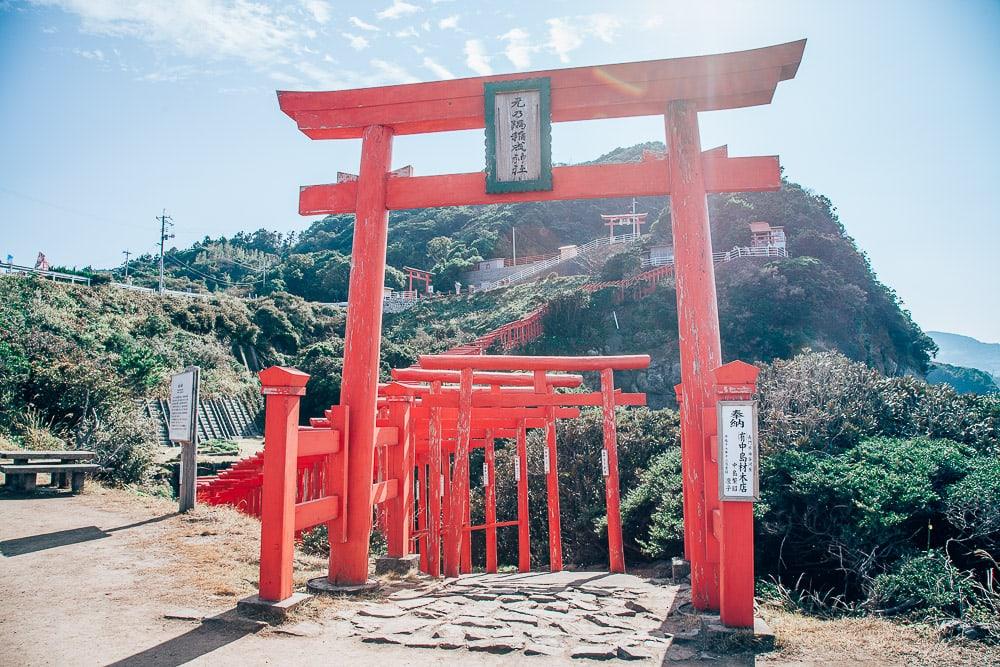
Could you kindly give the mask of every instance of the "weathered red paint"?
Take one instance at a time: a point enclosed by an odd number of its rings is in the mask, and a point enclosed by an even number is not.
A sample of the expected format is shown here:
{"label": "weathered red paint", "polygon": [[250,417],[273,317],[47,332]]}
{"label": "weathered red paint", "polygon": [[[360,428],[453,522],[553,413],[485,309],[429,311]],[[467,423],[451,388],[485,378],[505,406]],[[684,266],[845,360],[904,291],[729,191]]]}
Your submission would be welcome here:
{"label": "weathered red paint", "polygon": [[364,128],[373,123],[392,125],[398,134],[406,134],[484,128],[483,83],[524,78],[549,77],[551,84],[552,117],[555,122],[659,114],[671,100],[694,100],[697,110],[723,109],[769,103],[778,81],[794,78],[806,40],[752,50],[704,56],[458,79],[445,81],[329,92],[278,92],[280,108],[296,121],[301,131],[313,138],[355,138],[363,135]]}
{"label": "weathered red paint", "polygon": [[[754,539],[752,502],[725,501],[720,503],[720,616],[723,623],[731,627],[754,627]],[[714,371],[718,400],[750,399],[756,392],[756,385],[759,369],[752,365],[738,361],[725,364]]]}
{"label": "weathered red paint", "polygon": [[485,454],[485,475],[486,479],[484,499],[486,530],[486,564],[485,568],[487,573],[496,573],[498,568],[497,553],[496,510],[496,470],[493,432],[489,431],[486,439]]}
{"label": "weathered red paint", "polygon": [[264,458],[261,515],[261,542],[259,572],[259,595],[262,600],[279,601],[291,596],[292,590],[295,520],[295,509],[299,403],[309,376],[297,370],[273,367],[260,372],[260,378],[266,398],[265,438],[269,454]]}
{"label": "weathered red paint", "polygon": [[548,458],[548,468],[546,472],[547,506],[547,513],[549,533],[549,566],[550,572],[560,572],[563,568],[561,541],[561,523],[559,489],[556,420],[553,408],[549,408],[545,429],[546,451]]}
{"label": "weathered red paint", "polygon": [[[653,161],[638,163],[553,167],[553,181],[559,185],[550,191],[513,193],[485,193],[485,177],[482,172],[389,179],[387,186],[387,208],[394,210],[447,206],[565,200],[616,198],[632,196],[669,196],[670,167],[668,161]],[[769,191],[780,178],[779,160],[776,156],[748,157],[728,157],[715,155],[703,157],[706,190],[711,193],[739,191]],[[300,192],[299,214],[304,215],[353,213],[358,182],[304,186]]]}
{"label": "weathered red paint", "polygon": [[673,237],[683,399],[681,410],[682,453],[685,488],[685,506],[690,514],[685,519],[685,540],[689,545],[693,605],[699,609],[716,609],[718,604],[718,567],[707,561],[707,545],[709,538],[705,478],[711,474],[706,468],[707,443],[702,425],[702,412],[714,406],[712,371],[720,365],[721,351],[710,227],[701,161],[701,153],[696,104],[685,100],[669,103],[666,110],[666,127],[668,159],[671,165],[671,218]]}
{"label": "weathered red paint", "polygon": [[625,573],[625,566],[620,507],[619,484],[619,475],[613,370],[604,368],[601,372],[601,385],[603,400],[602,408],[603,450],[607,458],[608,470],[605,480],[607,520],[610,572]]}
{"label": "weathered red paint", "polygon": [[518,524],[518,568],[520,572],[530,572],[530,523],[528,509],[528,480],[526,430],[523,420],[517,430],[516,441],[516,452],[518,471],[517,490]]}
{"label": "weathered red paint", "polygon": [[371,531],[371,473],[373,465],[379,358],[381,336],[371,334],[381,330],[383,292],[388,226],[388,212],[385,205],[385,175],[391,168],[393,129],[373,124],[364,130],[358,186],[345,340],[345,347],[341,389],[341,404],[349,409],[351,426],[348,443],[350,454],[347,461],[348,485],[345,505],[347,540],[342,543],[331,542],[328,577],[331,582],[341,584],[362,584],[368,579],[369,535]]}

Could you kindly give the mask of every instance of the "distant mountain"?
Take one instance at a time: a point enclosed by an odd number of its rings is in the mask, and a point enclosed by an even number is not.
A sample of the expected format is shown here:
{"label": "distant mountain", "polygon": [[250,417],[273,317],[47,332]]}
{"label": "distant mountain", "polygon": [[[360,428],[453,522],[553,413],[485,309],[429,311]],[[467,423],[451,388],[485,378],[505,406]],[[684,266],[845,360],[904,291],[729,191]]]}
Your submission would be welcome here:
{"label": "distant mountain", "polygon": [[947,384],[960,393],[987,394],[1000,393],[1000,388],[993,376],[984,371],[973,368],[961,367],[943,363],[932,363],[931,368],[926,377],[928,384]]}
{"label": "distant mountain", "polygon": [[1000,343],[986,343],[971,337],[946,332],[928,331],[927,334],[932,338],[939,349],[936,359],[939,363],[981,370],[992,375],[994,379],[1000,378]]}

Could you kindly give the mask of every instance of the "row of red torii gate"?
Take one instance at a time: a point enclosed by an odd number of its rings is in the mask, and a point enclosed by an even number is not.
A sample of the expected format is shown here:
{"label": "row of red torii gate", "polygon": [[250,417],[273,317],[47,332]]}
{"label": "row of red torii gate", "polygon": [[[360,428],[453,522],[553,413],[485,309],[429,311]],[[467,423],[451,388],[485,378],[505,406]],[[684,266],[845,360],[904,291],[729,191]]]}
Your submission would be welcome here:
{"label": "row of red torii gate", "polygon": [[[272,368],[260,374],[267,399],[263,475],[260,599],[277,602],[291,596],[293,542],[296,532],[321,523],[329,527],[329,584],[360,585],[367,581],[374,505],[382,506],[391,555],[419,554],[426,573],[453,576],[469,569],[469,533],[486,531],[488,568],[496,568],[495,531],[517,526],[521,569],[529,568],[525,489],[524,432],[530,428],[546,429],[550,570],[561,568],[555,423],[590,405],[603,410],[604,444],[601,452],[607,499],[610,570],[624,571],[618,497],[615,407],[644,404],[644,396],[615,391],[613,371],[645,368],[648,357],[524,357],[461,355],[420,357],[419,368],[398,370],[391,383],[379,384],[379,354],[389,210],[529,201],[670,195],[682,380],[677,389],[681,418],[685,554],[691,564],[692,600],[697,609],[719,610],[725,625],[753,626],[753,501],[757,488],[746,472],[756,466],[756,432],[750,428],[756,369],[740,362],[722,364],[707,193],[778,190],[781,182],[777,156],[733,158],[723,149],[701,152],[697,112],[770,104],[778,83],[795,77],[806,41],[725,54],[329,92],[279,92],[280,107],[309,139],[363,139],[358,179],[301,188],[299,212],[305,215],[354,213],[355,221],[340,404],[306,427],[299,427],[298,403],[308,377],[292,369]],[[666,159],[636,163],[551,167],[549,122],[618,118],[656,114],[665,118]],[[485,172],[418,177],[390,167],[394,135],[486,128],[487,159]],[[494,510],[494,441],[512,437],[517,444],[519,516],[513,521],[497,521]],[[486,449],[487,517],[483,526],[469,526],[469,451],[476,446]],[[576,394],[560,390],[582,382],[574,372],[598,372],[600,391]]]}

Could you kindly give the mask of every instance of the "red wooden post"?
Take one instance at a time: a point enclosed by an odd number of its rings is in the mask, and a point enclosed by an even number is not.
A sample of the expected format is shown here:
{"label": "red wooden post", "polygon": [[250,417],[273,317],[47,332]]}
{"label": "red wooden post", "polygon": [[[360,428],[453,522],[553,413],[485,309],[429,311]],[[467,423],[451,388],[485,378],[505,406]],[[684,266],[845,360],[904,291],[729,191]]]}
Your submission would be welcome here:
{"label": "red wooden post", "polygon": [[[754,548],[753,503],[746,501],[721,501],[720,516],[722,524],[720,528],[720,586],[721,590],[720,615],[723,624],[730,627],[754,627]],[[759,371],[755,366],[735,360],[715,370],[718,400],[749,400],[756,391],[756,381]]]}
{"label": "red wooden post", "polygon": [[428,495],[429,491],[428,478],[428,466],[422,456],[417,469],[416,483],[417,505],[417,529],[420,534],[418,549],[420,557],[419,570],[429,574],[428,547],[429,542],[428,529]]}
{"label": "red wooden post", "polygon": [[[441,573],[441,535],[442,517],[441,498],[443,490],[442,476],[441,429],[441,409],[434,407],[430,409],[429,433],[428,472],[428,498],[427,505],[429,514],[427,523],[428,531],[427,541],[428,553],[428,573],[433,577],[439,577]],[[441,383],[436,381],[431,384],[432,394],[440,391]]]}
{"label": "red wooden post", "polygon": [[365,583],[368,577],[369,538],[372,525],[372,479],[383,293],[388,225],[386,202],[386,175],[391,169],[393,129],[373,124],[363,131],[361,164],[357,186],[356,208],[341,390],[341,405],[348,407],[351,426],[349,435],[348,484],[345,512],[347,517],[347,542],[330,544],[329,581],[338,584],[355,585]]}
{"label": "red wooden post", "polygon": [[469,466],[466,466],[465,475],[463,482],[465,492],[461,499],[463,506],[463,519],[461,531],[461,549],[460,572],[464,574],[472,573],[471,546],[472,533],[469,529],[471,525],[471,497],[470,474]]}
{"label": "red wooden post", "polygon": [[625,573],[625,567],[620,508],[619,485],[619,475],[613,370],[604,368],[601,372],[601,388],[603,400],[602,413],[604,446],[602,452],[602,467],[605,479],[610,572]]}
{"label": "red wooden post", "polygon": [[546,441],[546,447],[545,451],[548,513],[550,572],[559,572],[563,570],[561,543],[561,526],[559,494],[555,408],[548,407],[545,427]]}
{"label": "red wooden post", "polygon": [[531,568],[530,561],[530,521],[528,503],[528,478],[526,433],[525,422],[521,419],[517,428],[515,472],[517,487],[518,545],[518,566],[519,572],[529,572]]}
{"label": "red wooden post", "polygon": [[397,479],[397,496],[386,503],[384,508],[387,543],[387,556],[399,558],[410,553],[411,545],[410,539],[413,522],[413,458],[412,437],[410,425],[410,403],[406,401],[393,401],[388,408],[389,420],[397,429],[398,439],[396,445],[384,448],[387,460],[387,479]]}
{"label": "red wooden post", "polygon": [[472,369],[464,369],[461,373],[457,436],[450,499],[451,514],[449,524],[450,544],[446,545],[452,552],[452,562],[446,562],[446,576],[453,577],[458,576],[462,558],[462,549],[469,497],[468,481],[469,477],[469,452],[471,437],[472,397],[472,384],[473,376]]}
{"label": "red wooden post", "polygon": [[457,533],[452,527],[455,523],[457,510],[454,501],[455,476],[450,454],[445,453],[443,457],[444,485],[442,498],[443,510],[445,517],[443,521],[443,550],[443,572],[445,577],[457,577],[459,572],[459,564],[460,546]]}
{"label": "red wooden post", "polygon": [[297,458],[299,406],[309,375],[296,370],[274,366],[259,373],[262,386],[262,394],[266,396],[262,494],[261,521],[261,539],[259,573],[259,598],[268,601],[282,601],[292,596]]}
{"label": "red wooden post", "polygon": [[674,242],[676,290],[678,305],[681,373],[684,390],[681,417],[685,507],[689,513],[685,518],[685,539],[691,564],[692,602],[697,609],[717,609],[719,600],[717,565],[707,562],[707,545],[710,538],[704,479],[715,471],[706,468],[707,443],[702,426],[702,411],[715,405],[711,371],[720,365],[721,351],[712,248],[701,152],[696,103],[688,101],[673,101],[668,104],[665,119],[670,181],[672,229]]}
{"label": "red wooden post", "polygon": [[486,540],[486,573],[496,573],[498,568],[497,555],[496,503],[494,438],[492,432],[488,430],[486,438],[485,457],[485,467],[484,472],[486,479],[484,500],[485,506]]}

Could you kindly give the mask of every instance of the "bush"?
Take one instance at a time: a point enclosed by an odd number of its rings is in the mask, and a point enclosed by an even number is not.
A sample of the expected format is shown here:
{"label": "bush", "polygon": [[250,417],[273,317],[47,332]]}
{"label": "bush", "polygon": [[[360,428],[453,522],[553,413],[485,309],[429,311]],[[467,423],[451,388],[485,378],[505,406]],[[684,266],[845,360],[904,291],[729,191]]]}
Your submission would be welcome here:
{"label": "bush", "polygon": [[147,483],[155,458],[157,443],[155,439],[156,424],[133,403],[117,403],[109,406],[99,413],[96,409],[91,411],[76,428],[76,447],[97,453],[94,462],[102,466],[96,476],[104,482],[113,486],[121,486]]}
{"label": "bush", "polygon": [[969,575],[956,569],[942,550],[931,550],[901,558],[889,572],[877,576],[872,583],[868,604],[878,614],[908,614],[935,618],[950,617],[961,617],[974,598],[975,588]]}

